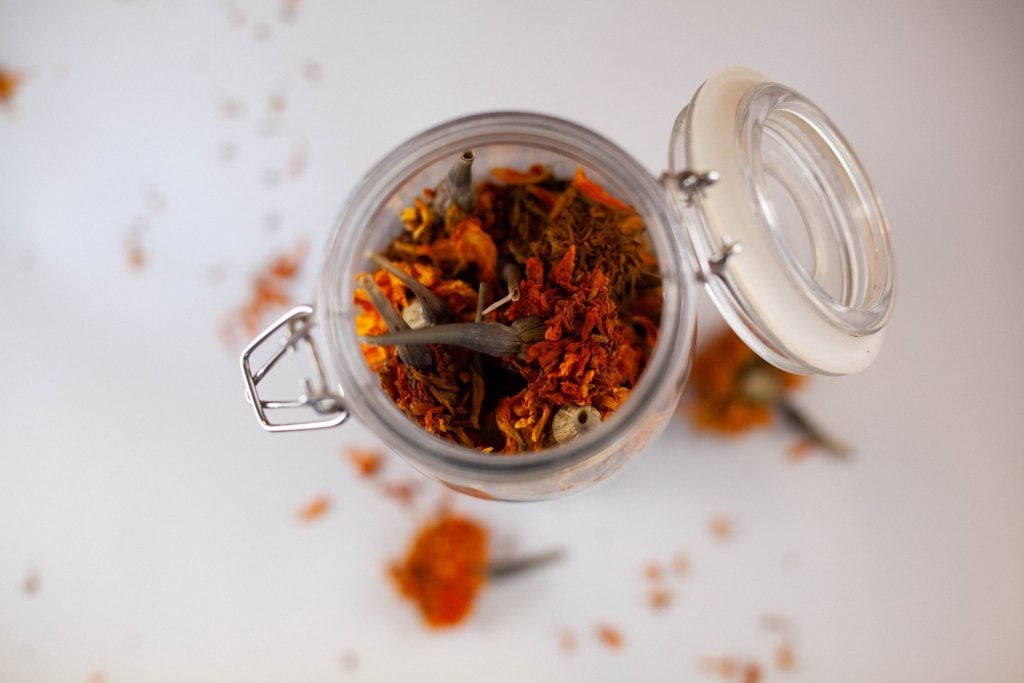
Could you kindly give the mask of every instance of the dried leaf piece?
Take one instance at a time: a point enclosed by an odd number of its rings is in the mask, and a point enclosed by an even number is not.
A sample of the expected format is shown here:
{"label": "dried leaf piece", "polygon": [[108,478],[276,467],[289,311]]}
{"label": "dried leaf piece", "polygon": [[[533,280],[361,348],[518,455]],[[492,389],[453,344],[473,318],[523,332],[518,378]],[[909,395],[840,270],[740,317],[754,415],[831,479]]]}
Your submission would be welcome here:
{"label": "dried leaf piece", "polygon": [[782,642],[777,647],[775,653],[775,660],[776,668],[782,671],[792,671],[796,669],[795,657],[791,645],[787,642]]}
{"label": "dried leaf piece", "polygon": [[582,167],[577,167],[572,183],[573,187],[583,196],[589,199],[614,209],[621,211],[632,211],[632,207],[610,194],[601,186],[595,183],[587,177]]}
{"label": "dried leaf piece", "polygon": [[41,578],[39,568],[32,568],[25,576],[22,582],[22,588],[25,594],[30,595],[34,595],[39,592],[41,585]]}
{"label": "dried leaf piece", "polygon": [[731,539],[734,533],[733,522],[731,518],[724,515],[716,515],[710,520],[709,529],[712,536],[715,540],[723,541]]}
{"label": "dried leaf piece", "polygon": [[449,513],[427,524],[418,532],[408,553],[403,561],[394,563],[390,568],[390,573],[402,595],[415,603],[427,625],[436,628],[450,627],[461,623],[469,614],[476,598],[485,581],[487,560],[487,530],[477,522]]}
{"label": "dried leaf piece", "polygon": [[304,522],[312,522],[322,517],[329,509],[331,505],[331,499],[323,494],[314,498],[301,508],[297,512],[299,519]]}
{"label": "dried leaf piece", "polygon": [[607,624],[598,624],[595,628],[596,635],[602,644],[610,649],[618,650],[623,646],[624,642],[622,635],[617,629]]}
{"label": "dried leaf piece", "polygon": [[353,464],[360,475],[365,478],[372,478],[377,475],[383,466],[384,460],[383,456],[379,451],[350,447],[347,452],[347,458]]}

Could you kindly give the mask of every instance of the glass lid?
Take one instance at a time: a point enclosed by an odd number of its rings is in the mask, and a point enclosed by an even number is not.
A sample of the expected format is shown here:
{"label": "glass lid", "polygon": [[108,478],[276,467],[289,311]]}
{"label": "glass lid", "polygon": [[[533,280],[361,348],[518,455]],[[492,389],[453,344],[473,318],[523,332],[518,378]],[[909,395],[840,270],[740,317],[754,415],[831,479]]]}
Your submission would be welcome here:
{"label": "glass lid", "polygon": [[768,361],[790,372],[839,375],[860,371],[872,363],[882,345],[883,329],[893,308],[895,268],[885,215],[860,163],[838,129],[818,107],[794,91],[748,69],[733,68],[721,72],[703,84],[676,120],[670,145],[669,172],[666,176],[694,248],[695,268],[722,314],[747,344]]}

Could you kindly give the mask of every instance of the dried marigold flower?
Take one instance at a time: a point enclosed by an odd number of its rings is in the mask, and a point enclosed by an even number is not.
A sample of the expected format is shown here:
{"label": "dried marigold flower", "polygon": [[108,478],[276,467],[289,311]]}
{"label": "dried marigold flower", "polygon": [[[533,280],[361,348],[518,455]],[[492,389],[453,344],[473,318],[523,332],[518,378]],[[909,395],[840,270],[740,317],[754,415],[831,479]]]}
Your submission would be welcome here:
{"label": "dried marigold flower", "polygon": [[487,570],[487,533],[483,526],[471,520],[452,514],[447,514],[429,523],[419,531],[405,559],[392,565],[389,571],[402,595],[416,604],[426,624],[431,627],[449,627],[459,624],[468,616],[478,593],[484,584]]}
{"label": "dried marigold flower", "polygon": [[692,399],[688,404],[688,412],[696,426],[726,434],[739,434],[755,426],[770,424],[773,420],[773,406],[750,395],[749,388],[743,381],[754,370],[775,379],[784,393],[805,384],[806,378],[779,370],[759,357],[730,329],[726,328],[722,333],[707,344],[695,360],[690,381]]}

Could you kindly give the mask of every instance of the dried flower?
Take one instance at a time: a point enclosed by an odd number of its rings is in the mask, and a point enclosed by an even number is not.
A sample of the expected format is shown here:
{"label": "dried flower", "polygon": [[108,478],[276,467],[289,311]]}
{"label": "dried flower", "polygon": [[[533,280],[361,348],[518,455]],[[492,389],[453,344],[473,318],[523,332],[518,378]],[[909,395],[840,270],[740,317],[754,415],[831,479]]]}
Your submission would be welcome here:
{"label": "dried flower", "polygon": [[696,427],[730,435],[741,434],[756,426],[771,424],[776,416],[780,416],[818,445],[837,455],[847,455],[848,449],[811,422],[789,401],[789,394],[806,383],[807,378],[783,371],[769,364],[752,351],[732,330],[727,328],[707,345],[696,358],[690,381],[692,399],[688,404],[688,413]]}
{"label": "dried flower", "polygon": [[447,627],[456,625],[463,621],[471,610],[475,599],[486,579],[487,551],[487,532],[479,523],[454,515],[447,515],[426,525],[417,535],[410,551],[404,560],[391,566],[390,572],[401,593],[417,605],[425,622],[432,627]]}

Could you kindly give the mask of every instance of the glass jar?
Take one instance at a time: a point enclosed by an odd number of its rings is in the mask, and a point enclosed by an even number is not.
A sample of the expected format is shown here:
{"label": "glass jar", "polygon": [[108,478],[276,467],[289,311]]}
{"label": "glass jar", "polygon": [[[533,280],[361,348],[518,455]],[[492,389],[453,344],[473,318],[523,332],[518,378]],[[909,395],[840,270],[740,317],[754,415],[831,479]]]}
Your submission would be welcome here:
{"label": "glass jar", "polygon": [[[668,172],[657,179],[615,144],[582,126],[549,116],[523,113],[487,113],[450,121],[415,136],[382,159],[352,191],[328,245],[313,306],[296,307],[257,337],[241,355],[248,397],[264,427],[273,432],[339,425],[352,413],[392,449],[419,470],[457,490],[482,498],[529,500],[550,498],[581,489],[609,476],[644,449],[669,421],[683,392],[695,352],[697,285],[703,285],[731,326],[761,357],[786,370],[803,373],[844,374],[864,369],[877,354],[893,301],[894,266],[885,217],[859,162],[834,125],[817,107],[791,90],[747,69],[727,69],[705,83],[678,117],[671,138]],[[397,215],[423,189],[440,183],[456,157],[468,149],[476,153],[476,168],[550,166],[558,177],[568,177],[581,165],[592,179],[634,207],[646,224],[648,241],[659,261],[663,298],[659,337],[647,367],[626,401],[600,425],[575,440],[540,451],[511,455],[487,454],[435,437],[396,408],[363,358],[354,324],[356,275],[370,268],[365,254],[381,249],[402,230]],[[304,395],[290,402],[261,399],[256,387],[282,356],[303,348],[311,355],[315,371]],[[271,409],[310,409],[314,420],[281,424],[269,419]],[[268,360],[254,370],[254,353],[269,346],[275,349]],[[321,333],[327,353],[320,352],[316,339]]]}

